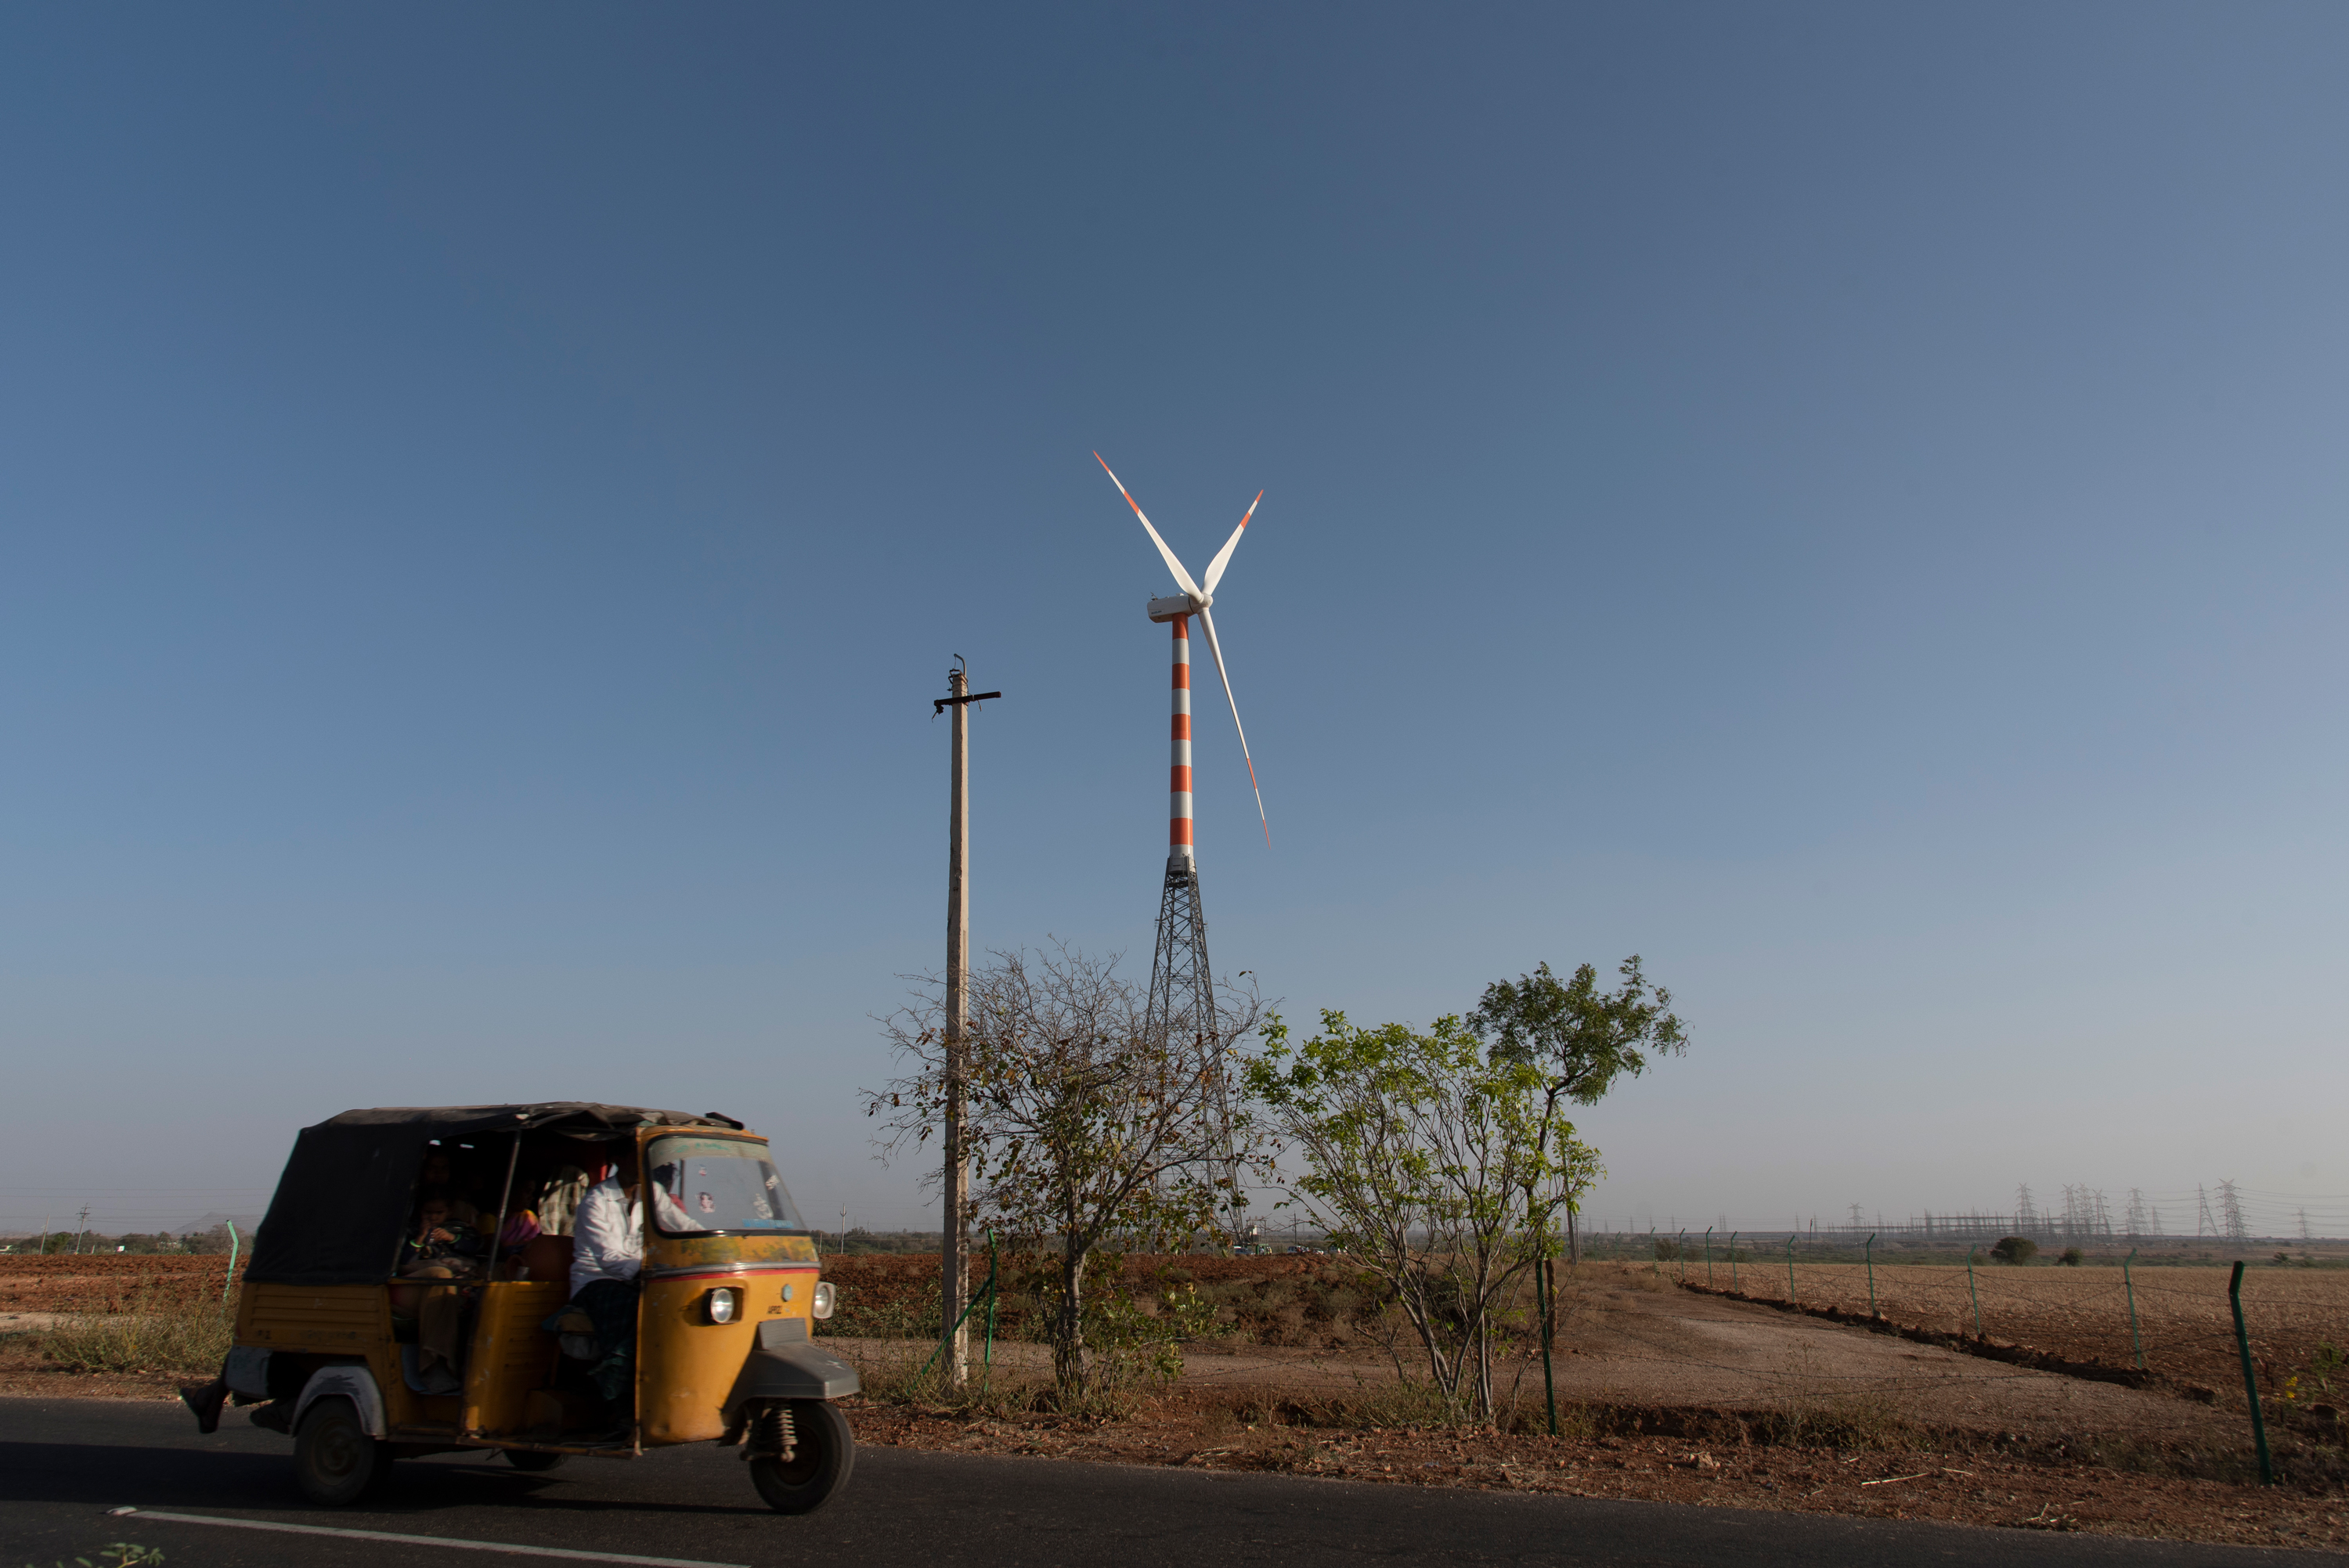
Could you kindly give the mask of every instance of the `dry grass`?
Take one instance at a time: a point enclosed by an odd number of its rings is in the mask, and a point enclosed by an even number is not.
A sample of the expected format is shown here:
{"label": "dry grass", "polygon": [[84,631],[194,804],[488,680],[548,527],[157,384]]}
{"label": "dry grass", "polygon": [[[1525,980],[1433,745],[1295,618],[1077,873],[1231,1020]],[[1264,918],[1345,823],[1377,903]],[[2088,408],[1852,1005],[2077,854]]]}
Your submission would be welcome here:
{"label": "dry grass", "polygon": [[167,1310],[168,1305],[148,1297],[122,1312],[66,1318],[36,1338],[43,1357],[70,1372],[110,1374],[171,1373],[209,1377],[218,1371],[233,1340],[233,1315],[217,1305]]}

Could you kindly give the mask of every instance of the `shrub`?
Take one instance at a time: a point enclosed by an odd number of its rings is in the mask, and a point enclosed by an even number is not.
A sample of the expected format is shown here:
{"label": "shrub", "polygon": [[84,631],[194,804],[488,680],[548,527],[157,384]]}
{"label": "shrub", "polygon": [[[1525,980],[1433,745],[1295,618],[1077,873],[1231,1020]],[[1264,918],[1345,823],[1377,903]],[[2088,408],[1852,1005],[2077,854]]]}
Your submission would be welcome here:
{"label": "shrub", "polygon": [[2063,1265],[2079,1267],[2085,1257],[2085,1252],[2079,1247],[2075,1245],[2065,1248],[2059,1260]]}
{"label": "shrub", "polygon": [[2026,1263],[2038,1253],[2037,1243],[2030,1238],[2018,1236],[2007,1236],[2000,1239],[1991,1249],[1991,1256],[2002,1263],[2016,1264]]}

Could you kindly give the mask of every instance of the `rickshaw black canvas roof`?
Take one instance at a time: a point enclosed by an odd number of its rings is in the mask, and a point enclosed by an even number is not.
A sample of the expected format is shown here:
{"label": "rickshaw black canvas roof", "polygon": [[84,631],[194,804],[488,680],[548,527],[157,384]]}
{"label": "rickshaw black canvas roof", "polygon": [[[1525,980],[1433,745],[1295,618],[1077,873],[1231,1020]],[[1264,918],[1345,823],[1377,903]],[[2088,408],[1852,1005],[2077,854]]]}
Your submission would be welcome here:
{"label": "rickshaw black canvas roof", "polygon": [[740,1124],[721,1116],[577,1102],[545,1102],[537,1104],[353,1109],[301,1130],[261,1226],[246,1277],[254,1281],[306,1285],[381,1283],[392,1273],[429,1140],[546,1130],[615,1135],[644,1126],[738,1128]]}

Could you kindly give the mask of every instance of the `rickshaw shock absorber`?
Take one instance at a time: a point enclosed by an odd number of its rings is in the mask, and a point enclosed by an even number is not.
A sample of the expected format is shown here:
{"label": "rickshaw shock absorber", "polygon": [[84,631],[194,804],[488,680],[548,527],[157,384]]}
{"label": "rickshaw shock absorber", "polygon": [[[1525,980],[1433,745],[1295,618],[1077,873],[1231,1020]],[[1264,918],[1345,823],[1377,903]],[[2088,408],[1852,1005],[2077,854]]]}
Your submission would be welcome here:
{"label": "rickshaw shock absorber", "polygon": [[778,1401],[766,1406],[754,1418],[741,1456],[746,1460],[755,1458],[788,1462],[793,1458],[795,1449],[795,1429],[788,1403]]}

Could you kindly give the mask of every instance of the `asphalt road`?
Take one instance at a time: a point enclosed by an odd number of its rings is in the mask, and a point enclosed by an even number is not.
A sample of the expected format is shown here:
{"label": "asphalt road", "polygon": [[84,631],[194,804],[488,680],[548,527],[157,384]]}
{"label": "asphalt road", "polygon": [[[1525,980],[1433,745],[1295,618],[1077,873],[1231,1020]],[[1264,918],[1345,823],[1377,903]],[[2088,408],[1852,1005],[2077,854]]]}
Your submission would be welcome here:
{"label": "asphalt road", "polygon": [[551,1568],[564,1560],[440,1545],[260,1532],[109,1512],[122,1506],[242,1520],[737,1565],[828,1563],[837,1568],[955,1563],[1109,1563],[1132,1568],[1267,1561],[1303,1564],[1393,1561],[1415,1563],[1735,1564],[1737,1568],[1843,1568],[1863,1564],[2200,1565],[2349,1563],[2346,1557],[1764,1512],[864,1449],[849,1491],[823,1512],[793,1520],[763,1508],[733,1454],[705,1446],[667,1450],[635,1461],[577,1460],[542,1477],[455,1454],[400,1464],[388,1489],[360,1510],[317,1511],[294,1490],[287,1439],[249,1427],[233,1414],[208,1439],[178,1407],[151,1403],[0,1399],[0,1568],[66,1562],[121,1540],[164,1551],[170,1568]]}

